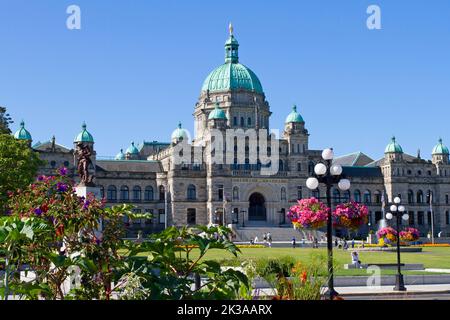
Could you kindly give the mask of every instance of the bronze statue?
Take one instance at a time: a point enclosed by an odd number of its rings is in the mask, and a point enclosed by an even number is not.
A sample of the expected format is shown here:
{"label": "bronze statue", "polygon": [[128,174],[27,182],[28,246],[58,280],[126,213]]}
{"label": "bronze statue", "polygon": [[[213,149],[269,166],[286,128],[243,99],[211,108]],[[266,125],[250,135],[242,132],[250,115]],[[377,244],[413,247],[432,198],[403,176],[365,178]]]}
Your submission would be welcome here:
{"label": "bronze statue", "polygon": [[93,182],[94,176],[89,174],[89,169],[88,171],[89,166],[92,162],[90,158],[92,154],[91,150],[89,146],[82,143],[83,142],[78,142],[76,146],[75,155],[78,163],[77,166],[78,172],[80,176],[80,181],[79,186],[95,186]]}

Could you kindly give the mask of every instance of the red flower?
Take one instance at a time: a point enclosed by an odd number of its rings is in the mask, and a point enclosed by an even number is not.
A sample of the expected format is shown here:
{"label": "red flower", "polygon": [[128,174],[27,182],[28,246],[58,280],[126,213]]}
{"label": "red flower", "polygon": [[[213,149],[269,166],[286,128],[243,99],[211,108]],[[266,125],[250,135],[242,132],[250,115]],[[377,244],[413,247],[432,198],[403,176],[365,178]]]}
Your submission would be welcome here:
{"label": "red flower", "polygon": [[307,272],[305,271],[303,271],[300,278],[302,283],[304,283],[302,284],[306,283],[307,279]]}
{"label": "red flower", "polygon": [[64,233],[64,225],[60,225],[56,228],[55,232],[57,237],[61,237]]}

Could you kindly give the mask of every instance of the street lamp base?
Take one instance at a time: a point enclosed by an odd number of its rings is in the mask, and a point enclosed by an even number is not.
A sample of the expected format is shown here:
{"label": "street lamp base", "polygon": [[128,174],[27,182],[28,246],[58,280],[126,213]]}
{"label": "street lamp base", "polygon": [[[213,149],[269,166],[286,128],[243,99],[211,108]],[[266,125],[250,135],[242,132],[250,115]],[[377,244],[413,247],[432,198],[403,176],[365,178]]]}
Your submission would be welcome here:
{"label": "street lamp base", "polygon": [[324,294],[325,296],[331,300],[332,300],[336,297],[339,296],[339,293],[332,288],[330,291],[329,287],[326,292]]}
{"label": "street lamp base", "polygon": [[407,291],[407,290],[404,284],[404,279],[402,274],[397,274],[396,277],[396,281],[394,289],[394,291]]}

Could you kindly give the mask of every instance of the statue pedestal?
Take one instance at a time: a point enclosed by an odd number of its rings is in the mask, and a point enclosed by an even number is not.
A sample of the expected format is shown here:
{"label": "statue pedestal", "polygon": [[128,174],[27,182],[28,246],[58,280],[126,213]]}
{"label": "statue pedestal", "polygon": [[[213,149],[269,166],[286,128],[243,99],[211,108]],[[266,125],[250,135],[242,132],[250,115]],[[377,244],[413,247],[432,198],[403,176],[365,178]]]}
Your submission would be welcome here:
{"label": "statue pedestal", "polygon": [[80,197],[84,197],[86,198],[89,193],[91,193],[93,194],[95,198],[100,200],[102,199],[101,192],[99,187],[83,186],[77,186],[76,189],[76,194]]}

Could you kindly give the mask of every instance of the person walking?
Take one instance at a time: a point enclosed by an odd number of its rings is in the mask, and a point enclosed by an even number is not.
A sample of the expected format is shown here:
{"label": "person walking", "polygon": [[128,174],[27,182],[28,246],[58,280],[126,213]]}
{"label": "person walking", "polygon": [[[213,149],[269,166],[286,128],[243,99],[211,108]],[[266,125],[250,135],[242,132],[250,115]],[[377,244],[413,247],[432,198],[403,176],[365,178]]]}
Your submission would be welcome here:
{"label": "person walking", "polygon": [[272,236],[270,232],[267,234],[267,240],[270,248],[272,245]]}
{"label": "person walking", "polygon": [[352,249],[355,247],[355,241],[353,238],[351,243]]}
{"label": "person walking", "polygon": [[292,245],[295,250],[296,247],[296,239],[294,236],[292,239]]}
{"label": "person walking", "polygon": [[256,237],[255,235],[254,242],[256,244],[257,244],[259,240],[257,235]]}
{"label": "person walking", "polygon": [[265,232],[263,235],[263,241],[265,245],[267,241],[267,235]]}

